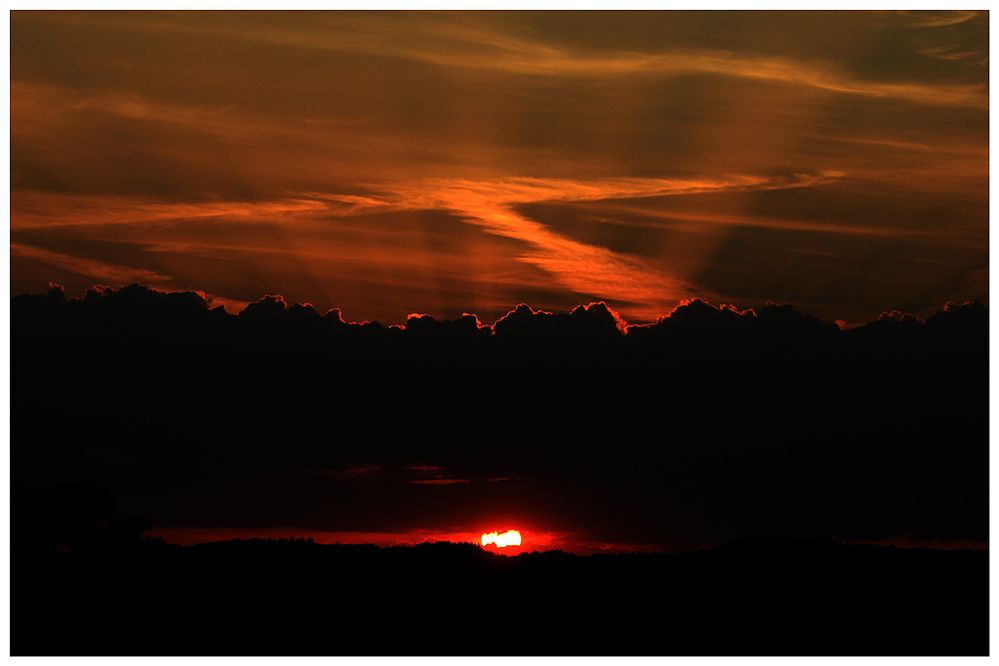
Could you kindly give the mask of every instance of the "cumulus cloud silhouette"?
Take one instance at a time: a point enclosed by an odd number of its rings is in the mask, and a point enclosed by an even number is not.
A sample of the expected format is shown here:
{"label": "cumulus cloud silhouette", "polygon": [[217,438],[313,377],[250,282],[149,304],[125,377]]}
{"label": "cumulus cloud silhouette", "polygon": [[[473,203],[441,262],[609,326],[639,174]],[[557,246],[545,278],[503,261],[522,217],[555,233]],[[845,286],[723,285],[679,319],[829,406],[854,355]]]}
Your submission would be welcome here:
{"label": "cumulus cloud silhouette", "polygon": [[121,321],[152,319],[170,321],[176,324],[206,321],[209,313],[213,320],[227,319],[250,322],[285,323],[288,327],[321,326],[332,332],[352,331],[374,335],[396,330],[414,338],[452,338],[495,337],[501,339],[553,338],[628,338],[640,340],[650,337],[696,334],[709,336],[724,333],[749,339],[754,337],[799,339],[858,335],[858,331],[885,329],[927,330],[944,333],[978,327],[988,314],[982,302],[946,303],[938,313],[924,320],[898,310],[883,310],[875,321],[844,331],[840,326],[801,312],[789,304],[767,303],[757,308],[740,309],[730,304],[715,306],[700,298],[684,299],[651,324],[629,324],[619,313],[602,301],[577,306],[569,312],[552,313],[522,303],[490,325],[482,322],[476,315],[467,313],[456,319],[439,319],[427,314],[410,314],[403,326],[387,326],[379,322],[355,322],[345,319],[339,307],[320,315],[310,303],[288,304],[280,294],[265,295],[233,316],[221,306],[211,308],[211,298],[198,291],[162,291],[135,284],[118,289],[100,284],[89,288],[81,299],[68,296],[62,286],[51,282],[47,294],[26,294],[12,298],[12,308],[26,322],[38,315],[89,316]]}
{"label": "cumulus cloud silhouette", "polygon": [[16,477],[57,481],[92,477],[160,525],[237,527],[298,525],[340,530],[409,529],[518,515],[550,530],[586,531],[588,539],[664,546],[714,542],[756,533],[867,538],[986,539],[987,535],[987,310],[982,303],[949,304],[924,321],[892,311],[865,326],[843,329],[784,305],[766,304],[746,310],[696,299],[682,302],[650,325],[630,327],[603,302],[557,314],[520,305],[490,326],[467,314],[452,320],[413,314],[403,326],[351,321],[335,308],[324,314],[271,294],[232,315],[195,292],[163,292],[135,285],[119,289],[95,288],[78,298],[53,285],[47,293],[12,298],[12,468]]}
{"label": "cumulus cloud silhouette", "polygon": [[255,319],[275,319],[285,314],[288,308],[283,296],[279,295],[266,295],[257,301],[249,304],[239,313],[240,317],[250,320]]}
{"label": "cumulus cloud silhouette", "polygon": [[493,331],[499,337],[510,338],[533,337],[617,337],[626,332],[627,323],[617,313],[603,302],[598,302],[578,306],[568,313],[554,313],[541,310],[536,310],[525,304],[521,304],[493,324]]}
{"label": "cumulus cloud silhouette", "polygon": [[425,336],[467,337],[487,335],[492,333],[491,327],[481,323],[475,314],[465,314],[457,319],[440,321],[429,315],[423,314],[412,314],[408,317],[405,328],[408,335]]}

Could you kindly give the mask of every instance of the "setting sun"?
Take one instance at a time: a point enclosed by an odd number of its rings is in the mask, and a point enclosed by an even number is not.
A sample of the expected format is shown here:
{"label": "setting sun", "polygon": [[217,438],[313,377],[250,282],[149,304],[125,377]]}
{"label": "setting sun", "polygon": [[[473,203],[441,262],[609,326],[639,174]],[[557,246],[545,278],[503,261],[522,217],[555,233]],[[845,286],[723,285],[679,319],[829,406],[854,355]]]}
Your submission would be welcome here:
{"label": "setting sun", "polygon": [[481,545],[484,547],[491,544],[498,548],[502,548],[510,546],[520,546],[522,543],[521,533],[517,530],[509,530],[501,533],[495,532],[483,533],[481,537]]}

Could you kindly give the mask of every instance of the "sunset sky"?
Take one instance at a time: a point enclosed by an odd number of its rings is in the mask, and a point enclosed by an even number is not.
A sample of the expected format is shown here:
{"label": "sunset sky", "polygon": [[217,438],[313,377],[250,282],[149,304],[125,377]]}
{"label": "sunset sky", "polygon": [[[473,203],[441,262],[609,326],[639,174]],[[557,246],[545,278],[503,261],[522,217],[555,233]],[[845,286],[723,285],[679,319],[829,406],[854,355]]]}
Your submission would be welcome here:
{"label": "sunset sky", "polygon": [[682,298],[696,297],[748,307],[776,300],[830,320],[867,321],[886,308],[931,315],[946,300],[987,298],[988,150],[988,12],[716,12],[198,13],[16,12],[11,17],[11,218],[12,292],[41,291],[51,279],[77,294],[90,285],[141,283],[161,289],[197,289],[233,311],[269,292],[324,309],[340,306],[348,319],[402,322],[411,311],[451,317],[472,311],[489,323],[519,303],[559,310],[604,299],[631,322],[655,319]]}

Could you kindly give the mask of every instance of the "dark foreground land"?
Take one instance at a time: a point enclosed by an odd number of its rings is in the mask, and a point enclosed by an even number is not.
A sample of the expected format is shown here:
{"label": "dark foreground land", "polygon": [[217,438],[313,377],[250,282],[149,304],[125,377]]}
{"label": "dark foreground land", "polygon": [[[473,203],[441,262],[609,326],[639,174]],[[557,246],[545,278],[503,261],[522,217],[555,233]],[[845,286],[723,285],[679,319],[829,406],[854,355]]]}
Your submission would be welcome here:
{"label": "dark foreground land", "polygon": [[14,563],[12,612],[12,652],[16,655],[397,655],[580,655],[585,654],[666,655],[843,655],[988,654],[988,560],[986,551],[909,549],[812,541],[749,540],[686,554],[633,554],[578,556],[557,552],[501,557],[468,544],[429,544],[413,547],[338,546],[299,541],[250,540],[181,547],[146,542],[125,552],[39,558]]}

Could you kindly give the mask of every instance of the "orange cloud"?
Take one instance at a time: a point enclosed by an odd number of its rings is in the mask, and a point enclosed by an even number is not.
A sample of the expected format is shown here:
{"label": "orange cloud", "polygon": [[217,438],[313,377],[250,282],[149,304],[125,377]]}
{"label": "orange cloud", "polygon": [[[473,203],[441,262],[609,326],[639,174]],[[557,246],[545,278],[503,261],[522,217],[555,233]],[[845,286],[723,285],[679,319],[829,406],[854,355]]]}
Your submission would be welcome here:
{"label": "orange cloud", "polygon": [[[877,308],[886,299],[923,304],[953,295],[985,295],[988,151],[987,104],[987,14],[971,12],[758,12],[734,22],[717,13],[336,13],[17,12],[12,16],[11,127],[11,225],[16,243],[57,253],[83,273],[131,276],[128,265],[155,273],[163,287],[205,288],[239,299],[277,290],[324,307],[341,306],[366,318],[398,321],[414,310],[449,316],[467,309],[492,319],[520,300],[555,309],[604,298],[634,320],[657,315],[663,303],[696,294],[711,298],[782,297],[829,307],[824,313],[856,319],[853,294],[863,292]],[[13,280],[17,291],[39,287],[50,278],[38,253]],[[786,231],[750,252],[732,252],[732,245],[762,236],[756,229]],[[575,202],[577,217],[567,218],[525,206]],[[686,196],[675,204],[637,199]],[[800,261],[799,251],[829,260]]]}
{"label": "orange cloud", "polygon": [[12,241],[10,245],[11,255],[38,260],[56,267],[86,276],[100,282],[119,284],[139,283],[154,287],[161,287],[173,283],[171,278],[148,269],[125,266],[53,251]]}
{"label": "orange cloud", "polygon": [[[14,197],[13,230],[91,224],[137,224],[208,219],[250,221],[264,220],[279,226],[285,222],[294,227],[321,224],[323,218],[408,210],[448,210],[492,235],[513,239],[526,245],[516,259],[542,270],[571,292],[625,303],[629,316],[641,319],[657,315],[662,303],[680,299],[693,289],[681,274],[662,270],[647,260],[569,238],[516,211],[518,204],[641,198],[812,187],[834,181],[842,176],[841,172],[829,171],[817,174],[794,174],[782,177],[742,175],[694,179],[640,178],[583,179],[520,177],[493,179],[428,179],[379,185],[382,193],[368,195],[300,193],[276,201],[242,201],[172,202],[115,196],[62,195],[19,190]],[[148,239],[148,251],[196,254],[206,251],[294,254],[301,260],[312,257],[317,261],[328,261],[339,255],[342,261],[366,262],[370,270],[395,256],[384,254],[384,246],[361,248],[303,242],[289,248],[211,241],[194,235],[181,241]],[[171,278],[139,272],[127,279],[101,278],[114,283],[137,281],[155,286],[168,284]],[[76,271],[91,275],[127,275],[120,270],[106,269],[82,259]],[[440,265],[434,254],[408,253],[409,264]],[[68,254],[59,260],[67,266]]]}
{"label": "orange cloud", "polygon": [[[172,277],[148,269],[129,266],[58,252],[13,241],[10,245],[11,255],[34,260],[89,278],[100,284],[125,285],[136,283],[166,291],[180,290]],[[222,306],[232,315],[245,308],[249,302],[199,291],[201,295],[211,307]]]}
{"label": "orange cloud", "polygon": [[942,229],[912,229],[901,227],[856,225],[747,214],[729,214],[721,212],[673,211],[662,212],[651,209],[615,204],[605,204],[600,207],[602,211],[613,212],[634,213],[653,220],[662,220],[666,223],[613,219],[606,219],[605,223],[625,226],[663,228],[671,222],[693,222],[701,230],[716,226],[750,227],[860,236],[905,237],[944,237],[953,235],[953,232]]}
{"label": "orange cloud", "polygon": [[302,197],[265,201],[231,201],[175,202],[144,198],[107,195],[81,195],[22,190],[16,190],[12,195],[12,209],[11,220],[12,230],[56,226],[126,224],[218,218],[236,218],[242,220],[258,220],[264,218],[277,221],[287,214],[328,212],[330,208],[325,202]]}
{"label": "orange cloud", "polygon": [[[815,58],[809,60],[755,53],[736,53],[729,50],[700,48],[666,51],[586,51],[527,37],[524,33],[460,15],[410,14],[404,21],[391,15],[353,13],[318,18],[307,23],[272,24],[237,15],[233,20],[193,20],[181,14],[161,13],[134,17],[99,18],[99,23],[117,22],[138,29],[212,35],[302,49],[353,53],[401,58],[449,68],[476,69],[532,75],[590,77],[641,75],[676,76],[705,73],[791,84],[827,92],[879,98],[891,98],[920,104],[984,108],[988,106],[988,86],[983,84],[931,84],[919,82],[865,79],[834,63]],[[976,12],[957,12],[923,17],[886,14],[882,22],[900,27],[943,27],[957,25],[975,18]],[[59,19],[86,23],[98,20],[90,16],[64,15]]]}
{"label": "orange cloud", "polygon": [[684,279],[675,273],[667,273],[646,260],[568,238],[517,212],[515,206],[530,203],[660,197],[709,193],[802,188],[833,182],[844,175],[840,172],[829,171],[819,174],[799,174],[783,177],[740,175],[710,179],[625,178],[582,180],[520,177],[491,180],[433,179],[392,186],[383,203],[388,207],[441,208],[456,211],[470,223],[480,226],[490,233],[515,239],[529,246],[518,258],[545,271],[573,292],[626,303],[629,315],[641,319],[654,317],[663,303],[679,299],[692,289]]}

